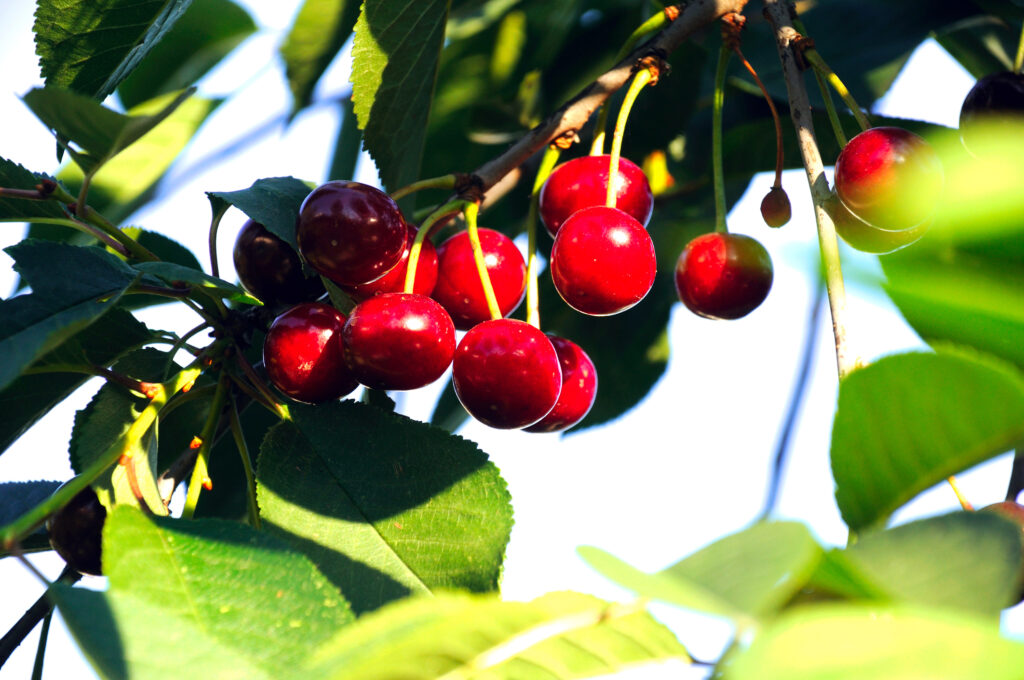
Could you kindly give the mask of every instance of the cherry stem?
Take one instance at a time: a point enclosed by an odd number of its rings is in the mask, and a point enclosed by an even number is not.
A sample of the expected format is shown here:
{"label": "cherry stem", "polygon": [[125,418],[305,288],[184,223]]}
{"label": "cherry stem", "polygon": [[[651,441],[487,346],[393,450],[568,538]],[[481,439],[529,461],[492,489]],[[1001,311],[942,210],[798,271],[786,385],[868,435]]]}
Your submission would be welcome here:
{"label": "cherry stem", "polygon": [[180,516],[185,519],[192,519],[199,499],[201,490],[210,484],[208,473],[208,460],[213,441],[216,428],[224,410],[227,392],[228,375],[223,371],[218,382],[207,417],[199,438],[201,442],[197,453],[195,465],[189,482],[184,507]]}
{"label": "cherry stem", "polygon": [[236,401],[233,396],[229,400],[227,409],[230,429],[242,462],[247,485],[247,505],[250,524],[257,529],[261,529],[261,523],[256,494],[256,486],[251,455],[245,439],[240,420]]}
{"label": "cherry stem", "polygon": [[537,243],[537,227],[539,208],[539,193],[558,161],[561,151],[556,145],[548,145],[539,165],[532,189],[526,225],[526,230],[528,237],[526,311],[526,322],[536,328],[540,329],[538,277],[539,273],[538,260],[536,249]]}
{"label": "cherry stem", "polygon": [[803,51],[803,58],[814,68],[815,72],[820,73],[846,104],[863,132],[872,126],[869,120],[852,95],[838,76],[826,63],[818,52],[813,48],[808,48]]}
{"label": "cherry stem", "polygon": [[159,261],[160,258],[147,249],[108,220],[101,214],[94,209],[87,205],[74,203],[74,212],[76,217],[99,229],[122,245],[134,258],[144,261]]}
{"label": "cherry stem", "polygon": [[655,78],[655,66],[647,66],[638,71],[632,81],[626,93],[618,114],[612,141],[609,165],[609,171],[606,198],[606,207],[616,208],[618,182],[616,181],[624,133],[630,112],[640,91]]}
{"label": "cherry stem", "polygon": [[[265,382],[256,374],[255,370],[241,352],[235,352],[237,362],[242,369],[249,381],[251,389],[255,389],[255,394],[250,394],[254,399],[283,420],[290,420],[290,414],[286,406],[275,399]],[[244,381],[238,380],[237,383],[243,391],[247,391]]]}
{"label": "cherry stem", "polygon": [[226,204],[218,208],[214,208],[209,229],[208,239],[208,243],[211,265],[211,274],[215,277],[219,277],[219,263],[216,245],[217,236],[221,220],[228,208]]}
{"label": "cherry stem", "polygon": [[730,48],[724,42],[720,49],[716,70],[713,101],[712,138],[712,155],[715,207],[716,233],[727,233],[726,218],[727,205],[725,195],[722,140],[722,123],[727,67],[731,54]]}
{"label": "cherry stem", "polygon": [[[812,69],[822,97],[829,121],[839,147],[844,148],[848,141],[834,105],[830,88],[820,72],[816,69]],[[793,18],[793,27],[803,35],[807,34],[806,28],[799,18]]]}
{"label": "cherry stem", "polygon": [[774,188],[781,188],[781,178],[784,162],[784,152],[781,121],[776,107],[772,98],[753,67],[745,57],[737,44],[733,49],[736,54],[753,78],[760,89],[771,112],[775,128],[776,140],[776,159]]}
{"label": "cherry stem", "polygon": [[1017,498],[1024,487],[1024,446],[1016,448],[1005,500],[1009,501],[1016,502]]}
{"label": "cherry stem", "polygon": [[1020,75],[1024,69],[1024,24],[1022,24],[1022,30],[1019,38],[1018,45],[1013,64],[1013,72]]}
{"label": "cherry stem", "polygon": [[947,477],[947,482],[957,498],[963,510],[968,511],[974,511],[974,507],[964,496],[958,486],[956,478],[953,476]]}
{"label": "cherry stem", "polygon": [[408,195],[420,190],[429,189],[441,189],[452,190],[456,187],[457,178],[455,174],[449,174],[443,176],[425,179],[417,181],[391,192],[391,196],[393,200],[398,201]]}
{"label": "cherry stem", "polygon": [[463,210],[468,201],[461,199],[454,199],[435,210],[424,220],[419,229],[410,250],[405,281],[403,288],[404,293],[414,293],[415,277],[423,242],[428,237],[431,230],[441,219]]}
{"label": "cherry stem", "polygon": [[498,305],[491,281],[489,276],[477,226],[477,219],[479,208],[479,204],[475,202],[467,202],[463,209],[470,241],[478,274],[483,288],[488,307],[492,320],[501,319],[503,316]]}
{"label": "cherry stem", "polygon": [[53,613],[52,606],[46,613],[43,619],[31,676],[29,680],[41,680],[44,664],[45,655],[50,627]]}

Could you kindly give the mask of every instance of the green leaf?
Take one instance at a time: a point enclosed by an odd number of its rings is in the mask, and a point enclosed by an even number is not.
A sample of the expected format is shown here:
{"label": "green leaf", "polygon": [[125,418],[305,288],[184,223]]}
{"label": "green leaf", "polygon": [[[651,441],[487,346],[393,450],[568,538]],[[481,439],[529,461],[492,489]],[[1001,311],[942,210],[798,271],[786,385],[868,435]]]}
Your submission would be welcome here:
{"label": "green leaf", "polygon": [[653,574],[642,572],[600,549],[585,546],[578,549],[581,557],[604,576],[644,597],[654,598],[683,607],[739,620],[770,618],[808,581],[822,558],[824,552],[804,525],[792,522],[768,522],[755,524],[744,530],[721,539],[679,562]]}
{"label": "green leaf", "polygon": [[38,0],[34,25],[36,52],[40,59],[41,74],[48,86],[62,87],[101,101],[117,87],[165,34],[190,5],[190,0]]}
{"label": "green leaf", "polygon": [[[0,483],[0,526],[4,526],[10,523],[49,498],[62,482],[54,481],[35,480],[22,482],[6,482]],[[47,533],[44,527],[40,527],[20,542],[19,548],[25,552],[50,549]],[[0,557],[6,557],[11,553],[0,545]]]}
{"label": "green leaf", "polygon": [[193,0],[186,11],[129,76],[117,88],[119,98],[127,109],[160,95],[179,90],[194,84],[230,53],[246,38],[255,32],[256,26],[246,10],[230,0]]}
{"label": "green leaf", "polygon": [[60,136],[74,142],[82,151],[72,151],[73,157],[86,173],[93,173],[103,164],[136,141],[167,118],[193,93],[193,88],[174,95],[160,98],[153,104],[159,108],[143,115],[124,115],[104,107],[93,99],[68,90],[52,87],[32,89],[22,98],[26,104],[41,121]]}
{"label": "green leaf", "polygon": [[1010,366],[991,359],[959,351],[948,350],[937,354],[912,353],[887,357],[852,373],[840,383],[838,407],[832,431],[831,461],[837,501],[844,520],[854,532],[884,521],[893,511],[924,490],[950,476],[1014,447],[1024,436],[1024,378]]}
{"label": "green leaf", "polygon": [[[4,222],[9,221],[20,222],[20,221],[53,219],[58,220],[67,218],[58,201],[38,200],[15,198],[7,196],[0,196],[0,221]],[[0,157],[0,187],[27,190],[34,190],[36,185],[47,176],[32,172],[20,165]]]}
{"label": "green leaf", "polygon": [[883,587],[896,599],[924,606],[949,607],[980,615],[998,616],[1001,609],[1014,603],[1018,593],[1021,556],[1020,528],[992,514],[958,512],[905,524],[885,531],[864,534],[846,553],[848,559],[865,574]]}
{"label": "green leaf", "polygon": [[0,302],[0,388],[6,387],[32,363],[113,309],[122,294],[135,280],[137,273],[116,257],[98,248],[73,246],[42,241],[26,240],[4,250],[15,260],[15,268],[34,290],[31,294],[24,294]]}
{"label": "green leaf", "polygon": [[462,588],[474,591],[495,591],[512,523],[512,513],[508,491],[496,468],[473,443],[411,419],[348,400],[311,407],[291,404],[292,421],[275,426],[262,443],[258,468],[258,499],[265,524],[292,539],[347,596],[357,612],[365,612],[404,595],[442,588]]}
{"label": "green leaf", "polygon": [[686,650],[672,634],[636,604],[610,604],[588,595],[558,591],[529,602],[503,602],[492,596],[444,593],[433,598],[419,597],[407,599],[365,616],[324,645],[313,658],[303,677],[355,680],[429,680],[433,678],[515,680],[527,678],[564,679],[590,677],[669,660],[690,662]]}
{"label": "green leaf", "polygon": [[359,13],[360,3],[356,0],[304,0],[289,32],[280,48],[280,53],[285,65],[285,71],[293,98],[292,115],[309,105],[316,84],[351,34]]}
{"label": "green leaf", "polygon": [[134,265],[134,268],[148,277],[152,277],[173,287],[192,286],[238,303],[257,305],[262,305],[261,301],[251,295],[238,286],[216,277],[206,274],[199,270],[170,262],[145,262]]}
{"label": "green leaf", "polygon": [[1024,661],[1024,645],[1000,637],[998,626],[989,621],[939,610],[859,604],[855,605],[822,605],[796,609],[756,636],[749,648],[733,656],[722,668],[726,680],[879,680],[927,679],[932,680],[962,680],[982,678],[989,680],[1013,680],[1019,677]]}
{"label": "green leaf", "polygon": [[383,185],[391,191],[416,179],[419,173],[428,116],[443,42],[449,2],[445,0],[366,0],[356,24],[351,77],[355,112],[364,135],[364,143],[377,165]]}
{"label": "green leaf", "polygon": [[274,234],[289,244],[297,251],[296,232],[296,223],[301,205],[313,188],[307,183],[290,176],[258,179],[247,189],[228,192],[206,192],[216,211],[219,201],[236,207],[253,220],[261,224]]}

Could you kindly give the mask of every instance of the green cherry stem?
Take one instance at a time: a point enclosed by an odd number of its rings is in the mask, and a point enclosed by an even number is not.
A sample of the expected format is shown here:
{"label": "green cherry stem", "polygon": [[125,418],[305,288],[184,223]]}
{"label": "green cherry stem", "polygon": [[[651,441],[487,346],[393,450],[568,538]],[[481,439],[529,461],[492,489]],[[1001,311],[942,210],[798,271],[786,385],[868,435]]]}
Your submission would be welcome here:
{"label": "green cherry stem", "polygon": [[539,208],[539,194],[542,187],[554,168],[560,156],[561,151],[556,145],[549,145],[546,149],[539,165],[532,189],[529,210],[527,218],[526,227],[528,238],[526,303],[527,307],[526,322],[539,329],[540,325],[539,306],[538,273],[538,259],[536,250],[537,242],[537,227]]}
{"label": "green cherry stem", "polygon": [[1024,69],[1024,24],[1022,24],[1022,30],[1019,38],[1018,45],[1013,64],[1013,72],[1020,75]]}
{"label": "green cherry stem", "polygon": [[[847,138],[837,113],[832,97],[830,88],[820,72],[816,69],[812,69],[822,97],[829,121],[838,144],[839,148],[844,148],[847,142]],[[807,35],[807,29],[799,18],[793,18],[793,27],[802,35]]]}
{"label": "green cherry stem", "polygon": [[45,655],[53,611],[52,606],[43,619],[31,676],[29,680],[41,680],[44,664]]}
{"label": "green cherry stem", "polygon": [[216,244],[219,227],[222,218],[230,206],[226,203],[217,207],[212,206],[212,214],[208,237],[208,244],[211,266],[211,274],[215,277],[219,277],[219,264]]}
{"label": "green cherry stem", "polygon": [[613,136],[610,155],[608,182],[606,197],[606,206],[614,208],[616,204],[616,198],[618,183],[614,180],[617,176],[622,144],[627,121],[631,110],[640,91],[655,78],[653,67],[644,67],[637,72],[626,93],[619,111]]}
{"label": "green cherry stem", "polygon": [[398,201],[408,195],[420,190],[429,189],[441,189],[452,190],[456,187],[457,177],[454,173],[443,176],[425,179],[414,182],[391,193],[392,200]]}
{"label": "green cherry stem", "polygon": [[224,410],[226,400],[228,377],[227,373],[222,373],[217,385],[208,414],[199,438],[200,442],[195,464],[189,483],[185,502],[181,517],[187,519],[192,519],[199,499],[201,490],[205,488],[210,488],[211,484],[208,474],[208,461],[217,425]]}
{"label": "green cherry stem", "polygon": [[247,505],[250,524],[257,529],[261,529],[261,523],[256,494],[256,486],[251,454],[247,445],[241,424],[236,401],[233,396],[229,399],[228,410],[229,425],[242,462],[247,485]]}
{"label": "green cherry stem", "polygon": [[478,274],[483,288],[488,307],[492,320],[501,319],[503,316],[498,305],[491,281],[489,276],[477,226],[477,219],[479,208],[479,204],[475,202],[467,202],[463,210],[467,226],[468,233]]}
{"label": "green cherry stem", "polygon": [[403,292],[410,293],[414,292],[415,276],[423,242],[428,236],[432,228],[442,219],[455,213],[462,211],[468,202],[462,199],[454,199],[435,210],[424,220],[419,229],[410,250],[405,281],[403,287]]}
{"label": "green cherry stem", "polygon": [[725,195],[722,142],[722,117],[724,105],[725,83],[728,62],[733,52],[724,42],[720,48],[716,70],[713,101],[712,136],[712,157],[715,207],[716,233],[727,233],[726,220],[726,214],[727,208]]}
{"label": "green cherry stem", "polygon": [[846,104],[855,118],[862,131],[869,129],[871,125],[869,120],[839,77],[827,64],[815,48],[808,48],[803,51],[803,57],[814,69],[816,73],[820,73]]}

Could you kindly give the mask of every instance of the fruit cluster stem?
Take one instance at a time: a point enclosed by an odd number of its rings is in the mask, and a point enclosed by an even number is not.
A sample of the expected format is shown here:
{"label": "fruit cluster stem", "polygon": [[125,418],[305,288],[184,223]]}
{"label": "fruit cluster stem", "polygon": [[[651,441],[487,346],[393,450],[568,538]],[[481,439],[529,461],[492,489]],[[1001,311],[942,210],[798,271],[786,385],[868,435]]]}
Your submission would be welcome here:
{"label": "fruit cluster stem", "polygon": [[539,192],[556,165],[562,151],[556,145],[549,145],[541,159],[531,192],[531,198],[526,226],[528,238],[527,269],[527,284],[526,299],[527,311],[526,322],[539,329],[540,325],[539,306],[537,240],[537,227],[539,208]]}
{"label": "fruit cluster stem", "polygon": [[247,505],[250,524],[257,529],[261,529],[261,521],[256,494],[256,485],[254,471],[252,465],[252,458],[246,442],[239,415],[238,408],[235,398],[231,396],[228,408],[229,425],[242,463],[247,485]]}
{"label": "fruit cluster stem", "polygon": [[479,204],[475,202],[468,202],[463,209],[470,241],[478,274],[483,288],[489,312],[492,320],[501,319],[503,316],[500,310],[488,272],[477,226],[477,218],[479,210]]}
{"label": "fruit cluster stem", "polygon": [[[830,88],[823,76],[817,69],[812,69],[821,94],[828,117],[839,147],[842,148],[846,145],[847,139],[835,107]],[[800,18],[793,18],[793,27],[802,35],[806,35],[807,31]]]}
{"label": "fruit cluster stem", "polygon": [[1018,47],[1015,56],[1013,66],[1013,73],[1021,74],[1024,69],[1024,24],[1022,24],[1022,28],[1018,43]]}
{"label": "fruit cluster stem", "polygon": [[431,213],[421,225],[411,246],[403,290],[406,294],[414,292],[415,276],[423,243],[436,223],[445,217],[462,210],[467,202],[462,199],[455,199],[445,204]]}
{"label": "fruit cluster stem", "polygon": [[448,174],[448,175],[420,180],[400,188],[391,192],[391,196],[396,202],[408,195],[420,190],[429,189],[444,189],[451,190],[455,188],[457,179],[455,174]]}
{"label": "fruit cluster stem", "polygon": [[712,136],[712,156],[716,233],[727,233],[726,218],[726,205],[723,160],[722,135],[722,122],[724,103],[724,91],[728,62],[731,56],[731,50],[724,42],[720,48],[716,70],[713,101]]}
{"label": "fruit cluster stem", "polygon": [[606,197],[606,206],[612,208],[616,207],[616,201],[618,185],[616,181],[624,133],[630,112],[640,91],[655,78],[651,67],[645,67],[638,71],[632,81],[626,93],[617,117],[611,148],[609,166],[608,183]]}
{"label": "fruit cluster stem", "polygon": [[803,58],[830,84],[847,106],[855,118],[862,131],[869,129],[872,125],[867,117],[845,85],[838,76],[827,64],[816,50],[812,48],[806,48],[803,52]]}
{"label": "fruit cluster stem", "polygon": [[189,483],[184,507],[181,514],[182,518],[189,519],[193,518],[202,488],[209,485],[208,476],[208,462],[210,450],[212,446],[217,425],[220,420],[226,401],[228,377],[226,373],[222,373],[217,385],[204,426],[199,436],[200,442],[195,464]]}

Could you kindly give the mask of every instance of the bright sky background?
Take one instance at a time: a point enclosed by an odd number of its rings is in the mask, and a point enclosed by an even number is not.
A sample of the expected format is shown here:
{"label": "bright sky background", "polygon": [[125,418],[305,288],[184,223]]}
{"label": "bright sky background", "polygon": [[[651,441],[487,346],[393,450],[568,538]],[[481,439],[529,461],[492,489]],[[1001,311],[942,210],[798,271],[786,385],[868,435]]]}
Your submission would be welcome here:
{"label": "bright sky background", "polygon": [[[759,220],[758,205],[771,183],[770,175],[759,176],[729,216],[730,230],[755,236],[770,250],[775,266],[775,284],[767,301],[747,318],[731,322],[701,320],[678,304],[669,329],[673,355],[666,374],[640,406],[612,424],[568,437],[491,430],[472,421],[459,431],[490,454],[510,486],[516,519],[505,568],[503,592],[508,599],[528,599],[553,590],[574,589],[614,600],[630,596],[588,568],[574,553],[578,544],[596,545],[647,571],[663,568],[723,535],[743,528],[760,513],[780,422],[786,409],[803,342],[817,251],[810,198],[803,171],[791,171],[783,179],[793,205],[794,220],[781,230],[770,230]],[[208,266],[205,242],[210,208],[203,191],[243,189],[260,177],[288,175],[324,181],[339,121],[327,107],[303,113],[290,128],[256,140],[224,164],[197,167],[197,160],[245,131],[283,114],[290,99],[275,51],[298,3],[242,0],[262,29],[202,83],[201,94],[227,94],[244,82],[244,90],[214,114],[163,187],[158,207],[138,213],[132,222],[182,240]],[[793,439],[777,516],[803,520],[826,544],[843,545],[847,536],[833,498],[828,452],[837,381],[829,315],[823,311],[811,382]],[[37,171],[54,172],[54,140],[18,98],[40,82],[31,31],[33,4],[24,0],[0,6],[0,116],[0,155]],[[960,103],[974,81],[933,42],[918,50],[877,112],[956,126]],[[844,249],[852,343],[864,360],[924,346],[874,284],[881,276],[875,257]],[[0,456],[0,481],[70,478],[67,443],[75,411],[85,406],[99,385],[87,384]],[[697,659],[715,659],[728,641],[730,629],[724,622],[655,604],[652,611],[673,628]],[[0,635],[41,595],[43,588],[15,559],[0,560]],[[965,494],[976,506],[1002,500],[1011,463],[1008,454],[959,478]],[[45,678],[95,678],[56,617],[50,635]],[[896,522],[955,509],[956,499],[944,485],[927,492],[897,514]],[[191,314],[166,304],[139,315],[154,327],[184,330],[196,324]],[[244,215],[232,210],[221,225],[219,251],[222,276],[232,281],[231,246]],[[426,421],[443,381],[400,398],[402,412]],[[4,678],[28,678],[38,637],[33,632],[4,667]],[[318,92],[325,98],[347,89],[347,67],[337,63]],[[54,553],[30,557],[47,576],[55,579],[64,564]],[[1024,637],[1024,606],[1003,615],[1006,632]],[[21,224],[0,224],[0,247],[14,244],[24,235]],[[0,295],[8,295],[15,281],[6,255],[0,255]],[[373,164],[363,160],[356,179],[375,183]],[[703,670],[683,670],[676,677],[702,678]],[[87,577],[83,584],[102,589],[103,579]],[[655,678],[659,671],[627,676]]]}

